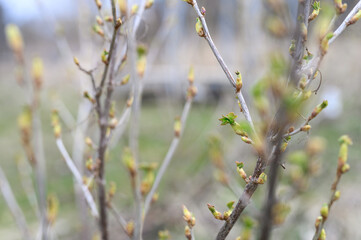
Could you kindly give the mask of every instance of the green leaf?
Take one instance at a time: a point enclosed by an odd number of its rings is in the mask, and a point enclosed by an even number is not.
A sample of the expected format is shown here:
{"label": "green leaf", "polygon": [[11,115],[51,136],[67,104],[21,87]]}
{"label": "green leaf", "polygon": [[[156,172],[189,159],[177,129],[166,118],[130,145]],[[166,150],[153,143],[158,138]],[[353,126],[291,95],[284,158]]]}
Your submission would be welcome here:
{"label": "green leaf", "polygon": [[237,115],[236,115],[232,112],[226,115],[227,116],[222,115],[222,118],[218,119],[222,122],[221,125],[225,125],[229,124],[232,125],[236,122],[234,121],[237,117]]}

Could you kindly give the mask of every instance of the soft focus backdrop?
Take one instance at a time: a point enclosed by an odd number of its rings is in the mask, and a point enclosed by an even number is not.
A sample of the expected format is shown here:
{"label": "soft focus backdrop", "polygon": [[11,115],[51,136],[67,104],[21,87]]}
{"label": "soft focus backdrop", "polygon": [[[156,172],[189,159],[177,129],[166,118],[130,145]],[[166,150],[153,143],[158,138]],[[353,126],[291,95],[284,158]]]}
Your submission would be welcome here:
{"label": "soft focus backdrop", "polygon": [[[256,158],[231,130],[221,126],[218,120],[222,115],[232,111],[238,112],[238,107],[234,100],[233,90],[205,41],[198,37],[194,29],[195,17],[194,11],[181,0],[156,0],[153,8],[145,13],[137,37],[138,41],[149,47],[148,71],[144,79],[144,89],[140,128],[140,160],[147,162],[160,162],[164,157],[173,136],[173,119],[181,113],[185,98],[188,66],[193,65],[195,70],[195,83],[199,91],[189,117],[181,144],[160,187],[158,202],[154,204],[146,221],[144,239],[155,239],[159,230],[168,229],[174,239],[182,239],[184,225],[181,208],[183,203],[195,214],[197,221],[195,232],[198,239],[212,239],[221,225],[209,212],[206,204],[211,203],[217,206],[239,198],[215,180],[213,167],[209,155],[209,136],[218,135],[222,140],[225,162],[235,189],[241,193],[243,184],[236,171],[234,161],[244,161],[248,171],[252,171]],[[0,0],[0,164],[4,171],[33,232],[37,231],[37,218],[26,196],[18,169],[20,164],[27,164],[23,152],[16,119],[26,101],[23,92],[16,83],[13,53],[7,47],[4,30],[6,24],[13,23],[20,27],[25,42],[25,60],[30,64],[35,56],[44,60],[44,88],[41,98],[41,111],[47,171],[47,191],[57,195],[60,204],[58,216],[54,228],[55,239],[77,239],[81,223],[77,215],[72,176],[56,148],[51,126],[50,114],[52,109],[56,108],[66,112],[68,123],[64,128],[64,138],[67,146],[71,149],[76,116],[82,95],[80,85],[89,80],[86,75],[78,71],[73,61],[73,56],[77,57],[83,66],[91,69],[98,61],[103,48],[100,38],[91,29],[97,13],[93,0],[20,0],[14,1]],[[360,185],[361,179],[361,70],[360,66],[361,46],[361,23],[348,29],[331,47],[321,67],[322,84],[318,94],[314,96],[308,111],[325,98],[329,101],[329,107],[315,121],[309,134],[299,134],[290,145],[290,149],[302,149],[309,139],[318,135],[325,140],[325,150],[319,157],[323,164],[319,173],[312,181],[307,192],[288,201],[291,211],[284,224],[274,230],[274,239],[310,239],[314,231],[314,220],[318,215],[319,207],[327,200],[336,169],[339,135],[349,134],[355,144],[350,148],[350,173],[344,176],[340,184],[342,197],[334,206],[327,223],[328,239],[360,239],[361,203]],[[276,52],[282,54],[287,60],[290,35],[279,30],[282,26],[271,26],[272,12],[268,1],[254,0],[200,0],[198,4],[206,6],[208,24],[216,44],[232,71],[242,70],[245,96],[252,110],[252,99],[249,92],[252,87],[266,72],[270,56]],[[118,188],[114,202],[127,218],[134,212],[128,175],[121,162],[120,155],[128,140],[124,137],[110,152],[107,164],[107,180],[116,181]],[[0,239],[21,239],[16,225],[2,197],[0,197]],[[256,215],[262,205],[266,187],[262,186],[257,191],[252,203],[245,213]],[[297,1],[289,1],[284,20],[291,26],[294,22]],[[116,89],[116,102],[125,103],[128,87]],[[122,233],[114,219],[110,215],[112,238]],[[316,37],[311,34],[308,49],[316,54],[318,43]],[[232,233],[233,240],[240,231],[239,225]],[[280,194],[288,195],[287,190],[281,187]],[[347,1],[351,8],[356,1]],[[110,7],[106,0],[103,8]],[[288,169],[286,164],[285,175]]]}

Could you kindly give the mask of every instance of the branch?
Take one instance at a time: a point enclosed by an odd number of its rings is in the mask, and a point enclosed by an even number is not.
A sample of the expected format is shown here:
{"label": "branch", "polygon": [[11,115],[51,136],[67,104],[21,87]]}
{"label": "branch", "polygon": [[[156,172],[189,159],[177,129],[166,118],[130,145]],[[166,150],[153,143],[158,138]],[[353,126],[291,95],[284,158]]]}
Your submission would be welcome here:
{"label": "branch", "polygon": [[296,87],[300,78],[300,74],[299,70],[301,69],[304,54],[305,44],[307,40],[308,23],[308,19],[310,12],[311,0],[302,0],[304,1],[299,1],[297,15],[297,23],[296,28],[293,39],[295,42],[295,47],[291,54],[292,55],[293,63],[291,68],[290,81],[294,84]]}
{"label": "branch", "polygon": [[[350,12],[344,20],[334,32],[332,37],[328,42],[329,45],[333,43],[343,32],[347,27],[351,25],[350,19],[351,20],[361,9],[361,0],[360,0]],[[323,59],[324,55],[321,54],[321,50],[317,53],[317,57],[313,58],[306,67],[305,69],[306,71],[304,72],[307,72],[307,70],[311,70],[309,74],[308,75],[308,79],[306,85],[309,85],[310,83],[313,79],[315,74],[318,70]]]}
{"label": "branch", "polygon": [[120,225],[129,238],[131,237],[128,234],[127,227],[127,223],[126,221],[117,210],[110,202],[108,205],[108,206],[111,211],[115,217],[117,221]]}
{"label": "branch", "polygon": [[82,177],[79,171],[76,167],[71,158],[65,147],[61,138],[60,137],[56,139],[56,143],[58,148],[64,159],[68,167],[69,168],[78,184],[80,185],[84,195],[85,199],[87,202],[91,210],[92,215],[96,218],[99,218],[99,214],[97,208],[96,209],[96,204],[88,188],[83,182]]}
{"label": "branch", "polygon": [[29,231],[25,217],[20,207],[19,206],[10,186],[8,181],[1,167],[0,168],[0,189],[7,204],[16,222],[24,240],[31,240],[32,238]]}
{"label": "branch", "polygon": [[[236,82],[231,74],[229,69],[219,52],[212,39],[208,29],[206,21],[203,14],[201,12],[198,5],[196,0],[193,0],[192,4],[191,4],[196,12],[201,21],[203,28],[204,33],[204,37],[207,41],[216,58],[228,79],[231,85],[236,89]],[[244,114],[245,118],[249,123],[253,131],[255,132],[254,124],[253,123],[249,110],[242,93],[240,89],[238,92],[237,90],[237,96],[241,105],[242,109],[242,113]]]}
{"label": "branch", "polygon": [[353,16],[360,10],[361,10],[361,2],[360,0],[350,12],[344,20],[340,25],[334,32],[334,33],[333,37],[329,40],[329,44],[330,44],[334,41],[335,41],[338,36],[350,25],[350,21]]}
{"label": "branch", "polygon": [[156,178],[152,187],[145,200],[144,209],[144,220],[149,210],[150,205],[154,195],[167,168],[171,161],[180,141],[180,137],[181,137],[184,130],[184,126],[185,126],[192,103],[192,98],[188,98],[188,99],[185,105],[182,113],[180,123],[181,121],[181,130],[180,135],[175,134],[167,153],[157,174]]}

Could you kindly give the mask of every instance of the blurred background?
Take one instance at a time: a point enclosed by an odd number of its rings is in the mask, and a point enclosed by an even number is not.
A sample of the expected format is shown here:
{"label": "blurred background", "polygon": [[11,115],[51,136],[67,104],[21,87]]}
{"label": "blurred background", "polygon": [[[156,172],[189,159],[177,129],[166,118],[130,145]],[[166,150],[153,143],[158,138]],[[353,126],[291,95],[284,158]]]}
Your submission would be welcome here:
{"label": "blurred background", "polygon": [[[144,77],[143,101],[140,126],[140,161],[145,162],[162,162],[173,136],[173,122],[175,117],[180,115],[185,101],[188,68],[193,64],[195,72],[195,81],[198,91],[179,147],[159,189],[159,199],[152,207],[146,220],[143,239],[157,239],[158,231],[168,229],[173,239],[183,239],[184,222],[182,218],[182,203],[195,214],[197,221],[195,233],[197,239],[213,239],[222,224],[211,216],[206,204],[210,203],[225,211],[227,202],[238,199],[244,185],[236,171],[234,161],[244,161],[247,174],[252,172],[256,159],[252,152],[229,128],[221,126],[218,120],[222,115],[231,112],[239,113],[233,90],[205,41],[196,34],[194,27],[196,17],[193,9],[181,0],[155,0],[154,6],[144,13],[137,35],[137,42],[148,47],[147,71]],[[33,234],[37,234],[39,222],[24,184],[24,174],[30,176],[30,180],[35,181],[22,148],[20,135],[16,120],[26,102],[24,90],[17,84],[14,57],[6,42],[5,25],[12,23],[18,25],[23,35],[25,66],[31,66],[32,58],[39,57],[44,61],[44,86],[41,94],[40,105],[47,177],[46,183],[47,193],[56,195],[59,201],[59,211],[51,233],[52,239],[81,239],[82,223],[78,215],[72,177],[56,147],[52,131],[50,116],[51,110],[55,108],[64,113],[64,141],[70,151],[74,143],[73,136],[76,127],[79,105],[83,100],[83,88],[89,84],[88,76],[78,70],[73,61],[74,55],[87,70],[96,67],[104,47],[103,41],[92,29],[98,14],[94,0],[20,0],[14,1],[0,0],[0,149],[1,153],[0,164],[6,175]],[[329,100],[329,107],[313,122],[310,134],[298,134],[289,145],[289,152],[302,149],[315,137],[325,149],[315,157],[307,159],[319,163],[319,170],[307,183],[307,190],[296,196],[292,196],[291,172],[293,166],[285,162],[286,168],[282,173],[283,178],[279,191],[280,198],[291,210],[282,223],[273,233],[274,239],[311,239],[314,232],[314,221],[319,214],[319,207],[328,200],[337,165],[338,138],[346,133],[354,140],[349,155],[350,172],[344,176],[340,184],[341,198],[334,205],[326,225],[327,239],[361,239],[361,230],[358,226],[361,219],[360,173],[361,169],[361,103],[360,99],[361,83],[360,57],[361,53],[361,24],[357,23],[346,30],[331,46],[321,66],[322,83],[317,95],[313,95],[303,115],[307,116],[318,103],[325,99]],[[199,0],[198,4],[207,8],[206,17],[211,34],[224,59],[232,71],[241,71],[243,78],[243,91],[254,118],[258,121],[250,92],[255,83],[267,74],[270,58],[276,53],[289,61],[288,50],[297,9],[297,1],[277,0]],[[128,143],[128,128],[125,135],[109,152],[106,168],[107,180],[117,182],[117,192],[113,202],[128,221],[134,215],[134,206],[128,174],[121,161],[122,150]],[[22,239],[4,199],[0,196],[0,239]],[[217,167],[213,165],[210,139],[213,135],[220,139],[221,153],[233,192],[220,183]],[[264,200],[265,186],[260,186],[245,213],[256,220]],[[316,54],[318,50],[316,20],[310,24],[310,32],[307,47],[311,53]],[[115,99],[120,113],[128,95],[129,86],[116,88]],[[111,239],[122,239],[123,233],[113,216],[109,214]],[[235,239],[244,227],[241,220],[233,230],[229,239]],[[103,16],[111,15],[109,1],[103,1]],[[321,8],[333,5],[331,1],[321,1]],[[347,13],[336,19],[335,26],[339,25]],[[350,9],[359,1],[343,1],[348,3]],[[97,234],[96,227],[88,230],[92,236]],[[96,122],[92,120],[89,127],[96,127]]]}

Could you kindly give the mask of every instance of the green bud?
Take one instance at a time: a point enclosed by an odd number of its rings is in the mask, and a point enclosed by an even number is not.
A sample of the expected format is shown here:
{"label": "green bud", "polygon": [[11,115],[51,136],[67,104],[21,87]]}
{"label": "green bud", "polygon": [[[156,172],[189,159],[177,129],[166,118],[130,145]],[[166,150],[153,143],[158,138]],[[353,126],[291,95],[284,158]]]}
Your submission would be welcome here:
{"label": "green bud", "polygon": [[200,37],[204,37],[205,35],[202,23],[201,22],[200,18],[197,18],[196,21],[195,27],[196,31]]}
{"label": "green bud", "polygon": [[267,180],[267,175],[263,172],[262,172],[259,177],[257,181],[258,184],[264,184]]}
{"label": "green bud", "polygon": [[346,164],[343,165],[341,169],[341,172],[344,173],[348,172],[350,169],[350,165],[346,163]]}
{"label": "green bud", "polygon": [[321,209],[320,212],[321,215],[325,220],[328,216],[329,209],[328,204],[324,204]]}
{"label": "green bud", "polygon": [[338,200],[340,198],[340,194],[341,194],[339,190],[337,190],[334,195],[333,200],[334,198],[334,201]]}
{"label": "green bud", "polygon": [[241,89],[243,85],[242,78],[242,77],[239,71],[237,71],[236,74],[237,78],[236,79],[236,92],[239,92]]}
{"label": "green bud", "polygon": [[326,240],[326,234],[324,229],[322,229],[319,237],[318,240]]}
{"label": "green bud", "polygon": [[347,22],[347,26],[350,25],[351,25],[357,22],[361,17],[361,10],[360,10],[350,19],[351,20]]}
{"label": "green bud", "polygon": [[227,204],[228,209],[230,209],[230,210],[234,208],[233,206],[235,202],[236,201],[231,201],[228,203]]}
{"label": "green bud", "polygon": [[315,223],[315,227],[317,230],[320,224],[323,220],[322,216],[318,216],[316,219]]}

